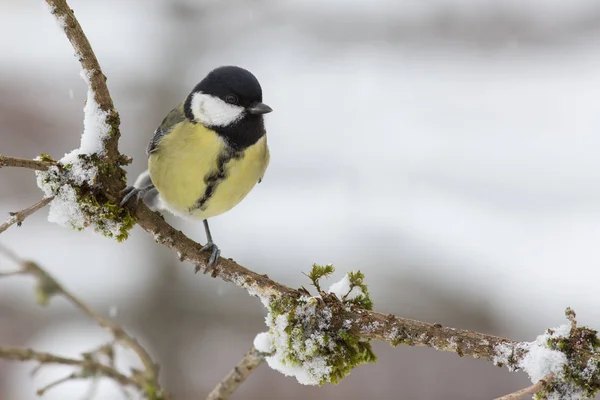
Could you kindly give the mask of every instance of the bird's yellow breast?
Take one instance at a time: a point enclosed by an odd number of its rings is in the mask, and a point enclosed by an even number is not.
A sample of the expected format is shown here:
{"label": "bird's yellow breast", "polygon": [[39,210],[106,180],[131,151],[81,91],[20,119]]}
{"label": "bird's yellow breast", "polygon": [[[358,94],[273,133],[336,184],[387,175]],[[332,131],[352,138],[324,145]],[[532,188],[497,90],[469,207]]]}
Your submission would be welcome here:
{"label": "bird's yellow breast", "polygon": [[269,162],[269,153],[265,135],[249,147],[238,152],[230,148],[218,134],[200,124],[180,123],[168,134],[162,138],[156,150],[149,156],[149,172],[153,183],[163,200],[171,211],[179,215],[205,219],[221,214],[229,210],[242,200],[264,174]]}

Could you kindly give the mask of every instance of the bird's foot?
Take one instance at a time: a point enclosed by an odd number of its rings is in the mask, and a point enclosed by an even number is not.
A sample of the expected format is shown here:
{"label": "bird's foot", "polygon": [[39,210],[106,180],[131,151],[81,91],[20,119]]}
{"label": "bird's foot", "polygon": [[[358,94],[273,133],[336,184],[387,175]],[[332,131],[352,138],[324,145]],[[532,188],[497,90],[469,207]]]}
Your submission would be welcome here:
{"label": "bird's foot", "polygon": [[132,198],[135,197],[136,204],[141,200],[148,191],[154,187],[153,184],[142,188],[138,188],[134,186],[129,186],[122,190],[120,194],[124,195],[119,205],[122,207]]}
{"label": "bird's foot", "polygon": [[[213,270],[216,265],[215,263],[219,257],[221,252],[217,245],[214,242],[210,241],[199,250],[204,251],[211,250],[211,254],[207,263],[207,266],[204,272],[205,274],[211,270]],[[198,272],[200,268],[196,265],[196,272]]]}

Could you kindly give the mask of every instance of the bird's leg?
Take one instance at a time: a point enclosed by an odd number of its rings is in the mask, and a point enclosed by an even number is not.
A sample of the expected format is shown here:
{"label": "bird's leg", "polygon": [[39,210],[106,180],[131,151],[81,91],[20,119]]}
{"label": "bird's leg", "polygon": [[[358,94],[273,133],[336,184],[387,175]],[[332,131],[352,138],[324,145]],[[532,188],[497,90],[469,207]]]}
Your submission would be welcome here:
{"label": "bird's leg", "polygon": [[[206,234],[207,240],[207,244],[202,247],[201,251],[209,250],[212,249],[210,259],[209,257],[206,270],[203,272],[206,273],[215,266],[214,265],[220,254],[220,250],[216,244],[213,241],[212,237],[207,220],[205,219],[203,222]],[[197,267],[196,271],[197,273],[198,269]]]}
{"label": "bird's leg", "polygon": [[120,193],[124,195],[124,196],[120,203],[120,206],[124,206],[132,197],[136,196],[136,204],[142,198],[143,198],[146,193],[154,188],[154,184],[150,184],[141,188],[138,188],[134,186],[129,186],[122,190]]}

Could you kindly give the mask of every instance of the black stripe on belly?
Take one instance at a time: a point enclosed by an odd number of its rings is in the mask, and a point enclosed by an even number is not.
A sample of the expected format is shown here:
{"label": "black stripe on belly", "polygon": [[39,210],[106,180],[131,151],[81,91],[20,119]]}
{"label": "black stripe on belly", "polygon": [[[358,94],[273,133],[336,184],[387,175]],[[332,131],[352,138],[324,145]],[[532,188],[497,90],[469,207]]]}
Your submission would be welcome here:
{"label": "black stripe on belly", "polygon": [[236,159],[240,159],[243,155],[244,152],[236,150],[230,147],[226,147],[219,155],[217,159],[217,168],[212,172],[205,175],[204,180],[206,187],[205,191],[202,197],[198,199],[194,205],[188,210],[191,212],[197,209],[204,211],[206,208],[206,204],[213,194],[220,182],[227,178],[226,164],[230,161]]}

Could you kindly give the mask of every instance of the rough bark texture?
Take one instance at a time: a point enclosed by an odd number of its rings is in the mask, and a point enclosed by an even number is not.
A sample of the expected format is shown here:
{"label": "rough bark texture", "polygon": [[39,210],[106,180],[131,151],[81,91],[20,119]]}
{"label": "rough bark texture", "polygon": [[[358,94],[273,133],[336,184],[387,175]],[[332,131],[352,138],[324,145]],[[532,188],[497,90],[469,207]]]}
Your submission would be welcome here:
{"label": "rough bark texture", "polygon": [[41,171],[47,170],[51,166],[56,164],[52,162],[24,159],[11,157],[0,155],[0,168],[5,167],[18,167],[31,169]]}
{"label": "rough bark texture", "polygon": [[[404,344],[429,347],[458,354],[492,361],[497,357],[498,347],[512,351],[512,357],[516,362],[525,355],[519,342],[466,330],[455,329],[436,324],[401,318],[342,303],[335,296],[322,293],[318,307],[329,307],[331,311],[333,328],[349,327],[351,333],[360,338],[383,340],[393,345]],[[105,121],[110,127],[110,133],[104,140],[104,150],[98,156],[98,186],[93,194],[97,198],[116,207],[120,199],[119,192],[124,186],[125,171],[120,166],[128,164],[129,159],[118,152],[119,128],[119,116],[115,109],[102,71],[86,36],[65,0],[46,0],[73,47],[89,82],[89,89],[99,107],[107,113]],[[41,364],[52,363],[77,366],[96,375],[110,377],[125,386],[135,386],[150,399],[165,399],[169,397],[159,386],[158,369],[145,349],[118,325],[96,314],[35,264],[27,263],[22,271],[36,276],[40,283],[41,294],[47,297],[60,294],[104,328],[109,330],[116,340],[135,351],[144,365],[144,371],[132,371],[132,377],[125,376],[109,366],[98,363],[93,358],[71,359],[25,349],[0,347],[0,358],[15,360],[33,360]],[[207,262],[210,254],[200,250],[201,246],[165,222],[160,215],[152,212],[141,202],[135,206],[130,201],[129,212],[137,217],[139,225],[154,237],[155,241],[166,246],[175,252],[181,261],[188,261],[195,265],[197,271],[202,270],[245,289],[252,295],[258,296],[266,307],[275,299],[295,299],[308,294],[304,289],[296,290],[274,281],[267,276],[258,274],[240,265],[231,259],[219,258],[216,266],[208,269]],[[600,343],[595,331],[576,327],[573,313],[571,318],[573,327],[570,337],[561,343],[570,353],[564,352],[576,362],[577,371],[582,371],[589,360],[595,356]],[[228,398],[264,358],[253,348],[215,389],[208,398],[212,400]],[[43,171],[56,164],[48,160],[38,161],[0,156],[0,166],[23,167]],[[35,205],[14,215],[14,224],[48,203],[45,199]],[[532,386],[538,389],[541,384]],[[600,387],[600,383],[592,388]]]}
{"label": "rough bark texture", "polygon": [[119,116],[115,108],[108,88],[106,84],[107,79],[103,72],[88,40],[76,18],[72,10],[65,0],[46,0],[52,13],[57,19],[62,26],[67,37],[71,44],[82,67],[88,74],[90,82],[90,89],[93,93],[95,101],[103,111],[107,112],[106,122],[111,128],[111,134],[104,143],[106,162],[117,163],[119,157],[118,142],[120,136],[119,125]]}
{"label": "rough bark texture", "polygon": [[[498,344],[517,345],[516,341],[466,330],[444,327],[439,324],[417,321],[361,309],[357,307],[345,308],[339,303],[328,303],[334,310],[332,323],[340,326],[349,320],[351,324],[351,332],[361,337],[386,341],[393,345],[404,344],[430,347],[444,351],[454,352],[459,355],[490,360],[496,355],[494,349]],[[158,214],[151,211],[143,204],[139,203],[134,210],[138,220],[138,225],[151,234],[157,242],[166,246],[175,252],[181,261],[189,261],[205,272],[210,252],[200,251],[201,245],[193,241],[181,232],[172,227]],[[285,296],[296,298],[306,294],[301,291],[293,289],[272,280],[266,275],[260,275],[236,263],[233,259],[219,258],[216,266],[209,270],[213,276],[235,284],[248,290],[250,294],[257,295],[263,299],[273,299]]]}

